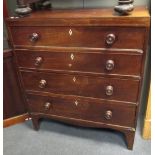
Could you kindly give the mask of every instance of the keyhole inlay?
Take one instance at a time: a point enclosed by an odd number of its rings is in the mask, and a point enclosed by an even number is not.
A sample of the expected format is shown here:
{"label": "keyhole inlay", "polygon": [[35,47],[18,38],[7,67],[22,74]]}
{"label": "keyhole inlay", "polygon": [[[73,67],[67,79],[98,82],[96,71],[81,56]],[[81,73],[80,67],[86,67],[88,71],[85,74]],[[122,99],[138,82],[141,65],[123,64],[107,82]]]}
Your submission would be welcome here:
{"label": "keyhole inlay", "polygon": [[74,55],[73,52],[70,56],[71,60],[74,60]]}
{"label": "keyhole inlay", "polygon": [[77,107],[78,105],[78,101],[76,99],[75,104]]}
{"label": "keyhole inlay", "polygon": [[72,34],[72,30],[70,28],[69,33],[70,37]]}
{"label": "keyhole inlay", "polygon": [[76,80],[76,78],[74,76],[73,79],[74,83]]}

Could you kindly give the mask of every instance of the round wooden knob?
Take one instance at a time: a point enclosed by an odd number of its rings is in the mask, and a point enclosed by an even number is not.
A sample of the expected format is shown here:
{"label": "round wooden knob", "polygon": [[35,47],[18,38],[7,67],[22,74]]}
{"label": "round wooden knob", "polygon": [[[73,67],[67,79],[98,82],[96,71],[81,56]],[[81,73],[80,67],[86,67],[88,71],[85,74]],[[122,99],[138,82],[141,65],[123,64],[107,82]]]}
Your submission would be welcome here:
{"label": "round wooden knob", "polygon": [[39,39],[39,35],[36,33],[32,33],[30,36],[30,40],[31,42],[35,42]]}
{"label": "round wooden knob", "polygon": [[36,66],[40,66],[43,61],[43,58],[41,57],[36,57],[35,62],[34,66],[35,65]]}
{"label": "round wooden knob", "polygon": [[106,94],[107,96],[111,96],[113,93],[113,86],[109,86],[111,85],[107,86],[106,87]]}
{"label": "round wooden knob", "polygon": [[106,38],[106,41],[107,45],[112,45],[115,41],[116,38],[114,34],[108,34]]}
{"label": "round wooden knob", "polygon": [[47,84],[46,80],[40,80],[39,84],[39,88],[45,88],[46,84]]}
{"label": "round wooden knob", "polygon": [[109,110],[105,112],[105,117],[104,115],[105,119],[110,120],[112,117],[112,111]]}
{"label": "round wooden knob", "polygon": [[107,60],[106,63],[106,69],[110,71],[111,70],[113,70],[114,66],[114,61],[112,60]]}
{"label": "round wooden knob", "polygon": [[51,106],[51,103],[50,102],[46,102],[44,106],[45,110],[49,110]]}

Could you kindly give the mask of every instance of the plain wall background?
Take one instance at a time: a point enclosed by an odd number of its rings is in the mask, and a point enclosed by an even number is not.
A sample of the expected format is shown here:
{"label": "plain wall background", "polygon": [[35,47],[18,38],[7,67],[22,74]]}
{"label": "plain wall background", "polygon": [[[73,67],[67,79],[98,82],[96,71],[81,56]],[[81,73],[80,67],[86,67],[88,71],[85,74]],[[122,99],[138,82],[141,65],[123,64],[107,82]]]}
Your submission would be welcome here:
{"label": "plain wall background", "polygon": [[[115,6],[118,2],[118,0],[51,0],[53,9],[54,8],[61,8],[65,9],[66,8],[91,8],[95,7],[96,8],[107,7],[111,7]],[[143,90],[142,93],[141,102],[142,102],[140,111],[140,115],[144,116],[147,99],[149,85],[150,77],[150,68],[151,70],[150,63],[150,48],[149,50],[145,66],[145,71],[144,82],[142,90]],[[8,4],[9,16],[10,14],[10,16],[15,14],[14,11],[16,7],[16,0],[7,0]],[[150,0],[134,0],[134,5],[137,6],[147,6],[149,9],[151,4]],[[3,34],[4,37],[3,42],[4,48],[8,48],[8,45],[6,39],[7,32],[4,23]]]}

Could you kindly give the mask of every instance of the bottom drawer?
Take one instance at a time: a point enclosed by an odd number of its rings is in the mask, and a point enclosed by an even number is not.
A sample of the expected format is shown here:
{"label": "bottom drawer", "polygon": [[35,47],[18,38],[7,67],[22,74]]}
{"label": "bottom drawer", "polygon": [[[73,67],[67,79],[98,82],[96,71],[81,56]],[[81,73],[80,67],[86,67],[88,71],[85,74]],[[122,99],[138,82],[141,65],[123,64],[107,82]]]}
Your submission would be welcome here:
{"label": "bottom drawer", "polygon": [[55,115],[69,117],[69,118],[73,118],[87,120],[96,122],[100,122],[124,126],[134,127],[135,117],[135,112],[136,108],[135,105],[129,104],[124,104],[117,102],[107,101],[103,101],[95,99],[87,99],[82,97],[60,96],[55,95],[51,96],[42,96],[38,95],[28,94],[27,99],[30,111],[33,113],[39,113]]}

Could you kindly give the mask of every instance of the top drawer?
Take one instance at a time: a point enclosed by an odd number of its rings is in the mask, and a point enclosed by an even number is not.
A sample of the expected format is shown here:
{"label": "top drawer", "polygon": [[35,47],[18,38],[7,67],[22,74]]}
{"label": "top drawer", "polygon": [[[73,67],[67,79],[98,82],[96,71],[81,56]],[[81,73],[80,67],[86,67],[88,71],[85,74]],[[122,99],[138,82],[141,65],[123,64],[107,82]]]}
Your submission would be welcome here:
{"label": "top drawer", "polygon": [[105,48],[116,48],[135,49],[141,49],[143,48],[144,38],[144,29],[142,28],[119,28],[109,27],[111,28],[105,27],[37,27],[31,26],[33,27],[11,27],[11,32],[14,46],[50,46],[71,47],[84,47]]}

